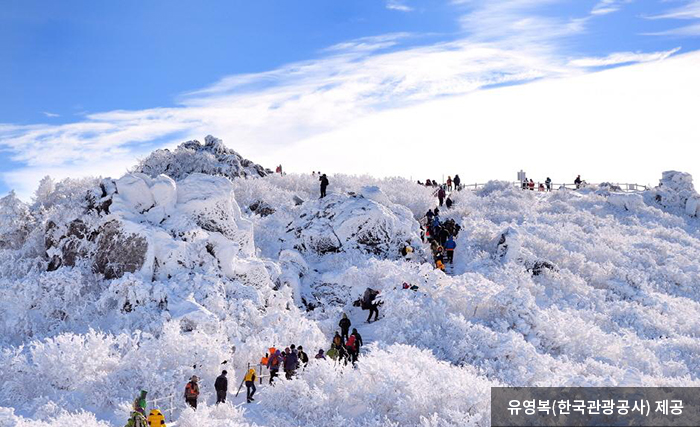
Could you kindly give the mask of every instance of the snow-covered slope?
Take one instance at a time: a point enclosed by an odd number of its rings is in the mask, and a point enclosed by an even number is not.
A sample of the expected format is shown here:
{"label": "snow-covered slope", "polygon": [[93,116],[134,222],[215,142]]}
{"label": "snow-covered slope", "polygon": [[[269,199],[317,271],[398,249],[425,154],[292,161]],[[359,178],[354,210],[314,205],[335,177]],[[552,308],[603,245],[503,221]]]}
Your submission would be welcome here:
{"label": "snow-covered slope", "polygon": [[[461,223],[454,263],[447,274],[434,270],[420,241],[418,219],[435,203],[430,190],[400,178],[379,180],[370,177],[330,176],[329,196],[318,201],[318,179],[312,176],[259,174],[259,179],[242,179],[210,155],[208,167],[188,167],[168,176],[165,165],[198,163],[202,153],[186,148],[175,163],[168,157],[149,156],[149,166],[116,179],[43,180],[33,204],[24,204],[11,194],[0,200],[0,382],[0,426],[124,425],[130,401],[142,387],[154,398],[175,394],[177,426],[302,425],[489,425],[489,387],[496,385],[700,385],[700,226],[691,176],[677,172],[664,173],[659,187],[642,194],[622,194],[608,186],[543,193],[517,190],[507,183],[492,182],[478,192],[454,193],[455,206],[441,215]],[[312,357],[320,347],[326,349],[344,311],[367,342],[356,369],[313,360],[293,381],[278,380],[276,387],[260,386],[255,405],[214,405],[213,380],[224,367],[236,388],[248,363],[255,363],[269,346],[303,345]],[[368,286],[382,291],[381,320],[368,325],[353,302]],[[203,378],[199,411],[187,410],[180,398],[185,382],[194,373]],[[398,257],[399,246],[409,241],[417,249],[408,260]],[[420,286],[417,291],[402,289],[403,281]]]}

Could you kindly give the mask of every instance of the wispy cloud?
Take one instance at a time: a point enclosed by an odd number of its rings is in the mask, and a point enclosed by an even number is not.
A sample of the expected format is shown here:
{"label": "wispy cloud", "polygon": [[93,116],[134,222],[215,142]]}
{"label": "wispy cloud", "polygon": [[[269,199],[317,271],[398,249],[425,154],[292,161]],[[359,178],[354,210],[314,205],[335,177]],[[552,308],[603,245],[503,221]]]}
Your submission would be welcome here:
{"label": "wispy cloud", "polygon": [[604,15],[619,11],[622,8],[624,4],[630,3],[634,0],[600,0],[593,8],[591,12],[592,15]]}
{"label": "wispy cloud", "polygon": [[60,115],[55,113],[44,111],[46,112],[42,112],[46,117],[53,118],[60,117]]}
{"label": "wispy cloud", "polygon": [[693,0],[682,6],[674,8],[666,11],[660,14],[652,16],[651,19],[700,19],[700,0]]}
{"label": "wispy cloud", "polygon": [[665,59],[679,51],[681,47],[678,47],[671,50],[651,53],[625,52],[614,53],[604,57],[591,57],[575,59],[570,61],[569,64],[573,66],[590,68],[617,65],[631,63],[639,63],[657,61]]}
{"label": "wispy cloud", "polygon": [[[425,46],[407,47],[401,44],[413,34],[399,33],[363,38],[334,45],[320,52],[318,58],[289,64],[266,72],[228,76],[207,87],[182,95],[174,107],[128,111],[110,111],[87,115],[77,122],[57,125],[0,125],[0,148],[15,162],[23,163],[24,167],[2,174],[3,179],[25,196],[31,194],[38,180],[49,172],[58,177],[88,174],[120,175],[140,157],[158,147],[169,146],[186,139],[212,134],[219,136],[244,155],[263,164],[278,164],[280,153],[292,153],[312,140],[335,147],[331,134],[382,114],[387,115],[437,100],[475,93],[484,88],[556,77],[576,76],[588,72],[587,68],[660,59],[675,52],[621,53],[602,58],[573,59],[561,46],[562,40],[584,32],[590,16],[575,18],[555,18],[542,13],[539,8],[560,0],[470,0],[456,3],[465,35],[462,39]],[[388,141],[392,140],[392,129],[377,129]],[[52,155],[45,155],[48,146]]]}
{"label": "wispy cloud", "polygon": [[405,1],[401,0],[387,0],[386,4],[386,8],[392,10],[394,10],[404,12],[410,12],[414,10],[414,8],[407,5],[406,5]]}
{"label": "wispy cloud", "polygon": [[541,13],[543,7],[563,3],[563,0],[457,0],[453,2],[466,10],[460,18],[461,27],[474,39],[486,41],[497,41],[514,45],[537,44],[541,46],[560,43],[561,39],[581,33],[585,30],[585,24],[589,18],[586,16],[571,18],[554,17]]}
{"label": "wispy cloud", "polygon": [[689,25],[685,25],[680,27],[674,28],[667,30],[656,32],[645,33],[645,35],[658,36],[700,36],[700,0],[691,0],[682,6],[670,9],[660,14],[649,17],[649,19],[666,19],[689,20],[696,21]]}

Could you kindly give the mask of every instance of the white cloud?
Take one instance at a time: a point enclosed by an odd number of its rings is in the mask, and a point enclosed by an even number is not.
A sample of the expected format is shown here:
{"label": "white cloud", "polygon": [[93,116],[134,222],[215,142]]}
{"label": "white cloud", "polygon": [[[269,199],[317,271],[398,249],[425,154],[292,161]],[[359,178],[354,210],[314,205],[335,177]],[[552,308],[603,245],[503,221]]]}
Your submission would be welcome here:
{"label": "white cloud", "polygon": [[691,20],[697,20],[692,24],[657,32],[644,33],[645,35],[656,36],[681,36],[685,37],[700,36],[700,21],[696,21],[700,18],[700,0],[692,0],[683,6],[671,9],[661,14],[649,17],[649,19],[668,19]]}
{"label": "white cloud", "polygon": [[680,47],[666,51],[647,53],[621,52],[611,54],[605,57],[592,57],[575,59],[569,62],[570,65],[578,67],[599,67],[616,65],[629,63],[642,62],[647,62],[663,60],[674,54],[680,50]]}
{"label": "white cloud", "polygon": [[591,12],[592,15],[604,15],[619,11],[623,6],[624,4],[631,3],[633,0],[600,0],[593,8]]}
{"label": "white cloud", "polygon": [[42,112],[46,117],[53,118],[60,117],[60,115],[55,113],[49,112]]}
{"label": "white cloud", "polygon": [[405,4],[406,3],[402,0],[387,0],[386,4],[386,8],[392,10],[394,10],[404,12],[410,12],[414,10],[415,9]]}
{"label": "white cloud", "polygon": [[496,41],[502,44],[508,43],[512,46],[537,44],[541,46],[558,45],[562,38],[569,37],[584,32],[588,17],[566,18],[547,16],[541,13],[542,7],[564,3],[564,0],[468,0],[465,1],[456,1],[455,4],[463,6],[466,10],[460,18],[461,27],[470,34],[470,38],[482,41]]}
{"label": "white cloud", "polygon": [[652,19],[700,19],[700,0],[694,0],[687,3],[686,5],[669,10],[661,14],[650,17]]}

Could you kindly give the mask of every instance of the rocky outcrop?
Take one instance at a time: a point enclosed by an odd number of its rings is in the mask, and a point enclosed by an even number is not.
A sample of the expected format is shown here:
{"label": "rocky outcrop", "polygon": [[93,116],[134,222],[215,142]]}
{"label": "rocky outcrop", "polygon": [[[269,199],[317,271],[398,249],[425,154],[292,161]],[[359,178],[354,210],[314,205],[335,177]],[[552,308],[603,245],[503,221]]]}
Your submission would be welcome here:
{"label": "rocky outcrop", "polygon": [[151,177],[156,177],[162,174],[166,175],[178,181],[193,173],[200,173],[210,175],[219,175],[231,178],[263,177],[274,172],[244,158],[236,152],[226,147],[221,140],[209,135],[203,144],[196,140],[188,141],[181,144],[174,150],[164,149],[156,150],[143,160],[134,168],[133,173],[143,173]]}
{"label": "rocky outcrop", "polygon": [[358,194],[352,195],[332,194],[323,199],[305,203],[297,217],[289,226],[285,238],[289,247],[302,252],[309,252],[321,255],[337,252],[357,251],[389,258],[396,258],[400,245],[410,242],[416,243],[420,241],[419,224],[415,221],[411,212],[407,208],[391,203],[386,196],[376,187],[366,187]]}
{"label": "rocky outcrop", "polygon": [[684,213],[687,215],[695,217],[700,213],[700,196],[694,188],[691,174],[675,171],[667,171],[662,173],[662,177],[658,186],[647,192],[648,203],[652,203],[666,210],[680,214]]}

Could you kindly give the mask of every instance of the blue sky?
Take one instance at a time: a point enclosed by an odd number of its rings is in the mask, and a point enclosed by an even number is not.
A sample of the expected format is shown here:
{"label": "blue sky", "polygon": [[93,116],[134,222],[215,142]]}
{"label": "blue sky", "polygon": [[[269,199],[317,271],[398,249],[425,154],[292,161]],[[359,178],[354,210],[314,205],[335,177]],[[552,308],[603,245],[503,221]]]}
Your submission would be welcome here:
{"label": "blue sky", "polygon": [[[84,174],[121,174],[140,156],[183,139],[214,133],[255,161],[276,160],[268,153],[318,139],[331,146],[335,142],[323,137],[376,113],[407,108],[446,97],[465,96],[496,87],[527,84],[544,79],[574,78],[606,68],[654,62],[700,49],[700,1],[570,0],[450,0],[281,1],[113,1],[5,1],[0,11],[0,154],[0,195],[15,187],[26,198],[40,177],[47,173],[59,177]],[[298,161],[289,170],[318,169]],[[356,173],[355,167],[338,165],[338,169]],[[366,170],[380,175],[387,171]]]}

